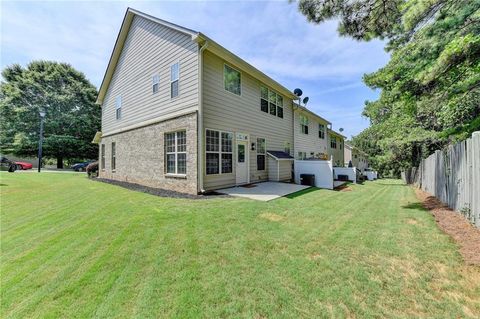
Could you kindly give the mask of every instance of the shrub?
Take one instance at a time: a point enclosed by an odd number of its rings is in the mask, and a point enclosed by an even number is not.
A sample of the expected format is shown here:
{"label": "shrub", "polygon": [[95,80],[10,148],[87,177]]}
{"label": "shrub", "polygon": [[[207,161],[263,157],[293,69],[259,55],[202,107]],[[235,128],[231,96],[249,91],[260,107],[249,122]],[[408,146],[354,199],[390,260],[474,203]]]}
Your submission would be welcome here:
{"label": "shrub", "polygon": [[96,161],[91,163],[86,167],[86,171],[88,175],[90,178],[97,177],[98,175],[98,168],[99,164],[98,161]]}

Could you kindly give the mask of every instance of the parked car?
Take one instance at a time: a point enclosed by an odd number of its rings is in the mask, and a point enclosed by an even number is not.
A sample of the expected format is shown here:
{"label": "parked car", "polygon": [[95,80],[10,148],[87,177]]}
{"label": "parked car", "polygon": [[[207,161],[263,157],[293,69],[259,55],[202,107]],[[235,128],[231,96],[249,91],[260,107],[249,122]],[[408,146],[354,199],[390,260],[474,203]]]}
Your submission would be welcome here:
{"label": "parked car", "polygon": [[75,171],[79,172],[83,171],[86,171],[87,166],[94,161],[85,161],[87,162],[77,163],[74,164],[70,167]]}
{"label": "parked car", "polygon": [[8,160],[8,158],[2,156],[0,159],[0,170],[5,171],[14,172],[17,168],[17,164],[12,161]]}
{"label": "parked car", "polygon": [[13,163],[17,164],[16,165],[16,169],[19,170],[25,170],[32,169],[33,165],[31,163],[25,162],[21,162],[17,161]]}

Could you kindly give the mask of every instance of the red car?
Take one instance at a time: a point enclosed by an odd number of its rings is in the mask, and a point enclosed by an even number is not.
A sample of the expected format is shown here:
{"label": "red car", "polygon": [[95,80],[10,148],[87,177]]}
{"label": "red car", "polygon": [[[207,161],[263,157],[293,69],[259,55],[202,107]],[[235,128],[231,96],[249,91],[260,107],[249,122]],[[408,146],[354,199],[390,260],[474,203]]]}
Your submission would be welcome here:
{"label": "red car", "polygon": [[23,162],[17,162],[19,161],[15,162],[15,163],[17,166],[17,170],[25,170],[32,169],[33,165],[31,163]]}

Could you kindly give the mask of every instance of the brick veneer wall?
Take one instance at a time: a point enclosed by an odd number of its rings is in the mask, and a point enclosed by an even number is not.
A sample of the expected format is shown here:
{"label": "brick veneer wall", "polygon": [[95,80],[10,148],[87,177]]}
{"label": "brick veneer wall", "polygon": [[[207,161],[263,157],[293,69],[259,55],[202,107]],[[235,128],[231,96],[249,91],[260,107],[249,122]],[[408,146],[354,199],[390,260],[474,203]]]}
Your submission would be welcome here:
{"label": "brick veneer wall", "polygon": [[[101,145],[105,143],[105,168],[100,168],[99,173],[99,177],[109,179],[134,183],[152,187],[166,189],[191,194],[197,194],[197,117],[196,112],[183,116],[162,122],[102,138],[99,149],[99,161],[101,165]],[[165,161],[164,138],[166,133],[185,129],[187,138],[187,173],[185,178],[172,177],[165,175]],[[112,172],[111,165],[111,143],[116,142],[116,167],[115,172]]]}

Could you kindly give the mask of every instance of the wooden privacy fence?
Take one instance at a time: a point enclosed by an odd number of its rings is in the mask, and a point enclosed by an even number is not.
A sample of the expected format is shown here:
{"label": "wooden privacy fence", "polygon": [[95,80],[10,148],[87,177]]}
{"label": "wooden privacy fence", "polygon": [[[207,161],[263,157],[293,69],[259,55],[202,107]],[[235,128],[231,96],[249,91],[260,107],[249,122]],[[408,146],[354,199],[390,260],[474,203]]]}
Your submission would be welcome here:
{"label": "wooden privacy fence", "polygon": [[448,146],[446,150],[442,151],[438,150],[433,154],[421,161],[419,167],[414,167],[402,172],[402,178],[408,184],[412,184],[433,195],[451,208],[464,215],[471,223],[480,228],[480,130],[473,133],[471,138],[453,145]]}

